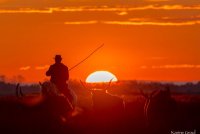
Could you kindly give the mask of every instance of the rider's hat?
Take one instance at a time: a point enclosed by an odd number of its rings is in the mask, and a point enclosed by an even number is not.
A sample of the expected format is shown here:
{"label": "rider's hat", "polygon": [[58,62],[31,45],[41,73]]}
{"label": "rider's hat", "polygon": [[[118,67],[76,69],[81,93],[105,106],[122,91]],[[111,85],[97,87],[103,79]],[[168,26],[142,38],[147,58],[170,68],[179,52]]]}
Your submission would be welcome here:
{"label": "rider's hat", "polygon": [[62,59],[61,55],[55,55],[55,59]]}

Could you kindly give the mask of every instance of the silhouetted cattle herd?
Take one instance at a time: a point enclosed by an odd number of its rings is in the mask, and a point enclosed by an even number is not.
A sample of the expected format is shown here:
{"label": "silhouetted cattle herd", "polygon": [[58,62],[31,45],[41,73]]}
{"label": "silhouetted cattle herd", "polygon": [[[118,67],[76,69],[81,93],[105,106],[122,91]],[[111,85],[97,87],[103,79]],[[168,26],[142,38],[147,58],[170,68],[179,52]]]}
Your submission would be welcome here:
{"label": "silhouetted cattle herd", "polygon": [[[0,109],[2,114],[0,116],[2,119],[0,122],[0,126],[20,126],[20,128],[24,128],[20,125],[25,124],[25,128],[29,127],[29,122],[32,126],[35,123],[36,126],[40,127],[46,124],[53,126],[59,127],[63,124],[65,124],[65,128],[67,123],[72,118],[72,114],[75,110],[75,103],[72,104],[65,96],[59,94],[56,88],[46,83],[41,84],[42,89],[41,91],[42,95],[32,96],[25,96],[21,90],[19,85],[17,85],[16,92],[16,96],[15,101],[9,102],[4,101],[0,103]],[[143,113],[145,128],[152,130],[155,134],[156,132],[160,133],[162,130],[166,130],[173,127],[175,120],[177,105],[175,99],[172,98],[169,87],[163,90],[156,90],[148,94],[141,90],[141,94],[145,99]],[[122,125],[125,120],[127,111],[126,106],[126,102],[121,98],[117,96],[112,95],[105,90],[91,90],[92,110],[91,115],[94,121],[100,125],[105,123],[113,125],[119,121]],[[121,127],[118,123],[116,127]],[[12,124],[17,123],[18,124]]]}

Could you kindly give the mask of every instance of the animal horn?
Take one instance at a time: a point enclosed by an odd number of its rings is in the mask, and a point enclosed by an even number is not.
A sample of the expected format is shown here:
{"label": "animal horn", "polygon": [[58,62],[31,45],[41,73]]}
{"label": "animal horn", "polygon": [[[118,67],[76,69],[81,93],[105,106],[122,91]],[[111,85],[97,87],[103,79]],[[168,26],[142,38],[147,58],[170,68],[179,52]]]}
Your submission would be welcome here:
{"label": "animal horn", "polygon": [[80,80],[81,85],[85,88],[85,89],[90,90],[90,89],[86,87],[86,86],[82,80]]}
{"label": "animal horn", "polygon": [[153,97],[155,93],[156,93],[160,90],[154,90],[150,95],[150,97]]}
{"label": "animal horn", "polygon": [[16,95],[17,97],[21,97],[24,96],[24,95],[20,86],[20,83],[18,83],[16,87]]}
{"label": "animal horn", "polygon": [[42,86],[42,84],[39,80],[39,85]]}
{"label": "animal horn", "polygon": [[20,96],[23,97],[24,95],[22,91],[22,88],[20,86],[19,90]]}
{"label": "animal horn", "polygon": [[20,84],[18,83],[16,87],[16,93],[15,93],[18,98],[19,96],[19,88]]}
{"label": "animal horn", "polygon": [[112,78],[109,82],[108,86],[103,90],[106,90],[111,86],[112,80],[115,78]]}
{"label": "animal horn", "polygon": [[81,85],[82,85],[86,90],[87,88],[83,82],[84,81],[80,80]]}

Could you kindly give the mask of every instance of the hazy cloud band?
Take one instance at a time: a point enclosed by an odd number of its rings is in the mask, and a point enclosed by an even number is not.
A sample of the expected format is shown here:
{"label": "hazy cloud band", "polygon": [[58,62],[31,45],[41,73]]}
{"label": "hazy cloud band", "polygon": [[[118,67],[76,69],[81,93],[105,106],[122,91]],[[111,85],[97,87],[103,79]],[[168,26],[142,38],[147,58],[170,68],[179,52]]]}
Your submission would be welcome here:
{"label": "hazy cloud band", "polygon": [[26,8],[12,9],[0,9],[0,13],[46,13],[63,12],[98,12],[96,11],[101,12],[101,11],[108,12],[126,12],[142,10],[200,10],[200,5],[193,5],[189,6],[179,5],[158,5],[160,6],[154,5],[145,5],[147,6],[129,7],[112,7],[104,6],[100,7],[96,6],[89,6],[71,7],[63,7],[65,8],[57,7],[53,7],[41,9]]}

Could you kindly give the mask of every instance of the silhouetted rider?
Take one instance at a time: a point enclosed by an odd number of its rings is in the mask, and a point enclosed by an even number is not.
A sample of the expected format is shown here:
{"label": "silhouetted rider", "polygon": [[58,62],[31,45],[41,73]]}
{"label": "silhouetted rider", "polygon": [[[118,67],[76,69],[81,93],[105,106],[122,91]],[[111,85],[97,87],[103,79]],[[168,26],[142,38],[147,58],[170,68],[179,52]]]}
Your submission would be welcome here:
{"label": "silhouetted rider", "polygon": [[51,65],[49,69],[46,73],[47,76],[51,76],[51,77],[50,81],[55,84],[57,88],[58,88],[60,92],[67,96],[69,95],[69,91],[67,82],[69,79],[69,73],[67,65],[66,67],[62,62],[61,64],[62,59],[61,55],[56,55],[55,58],[55,64]]}

